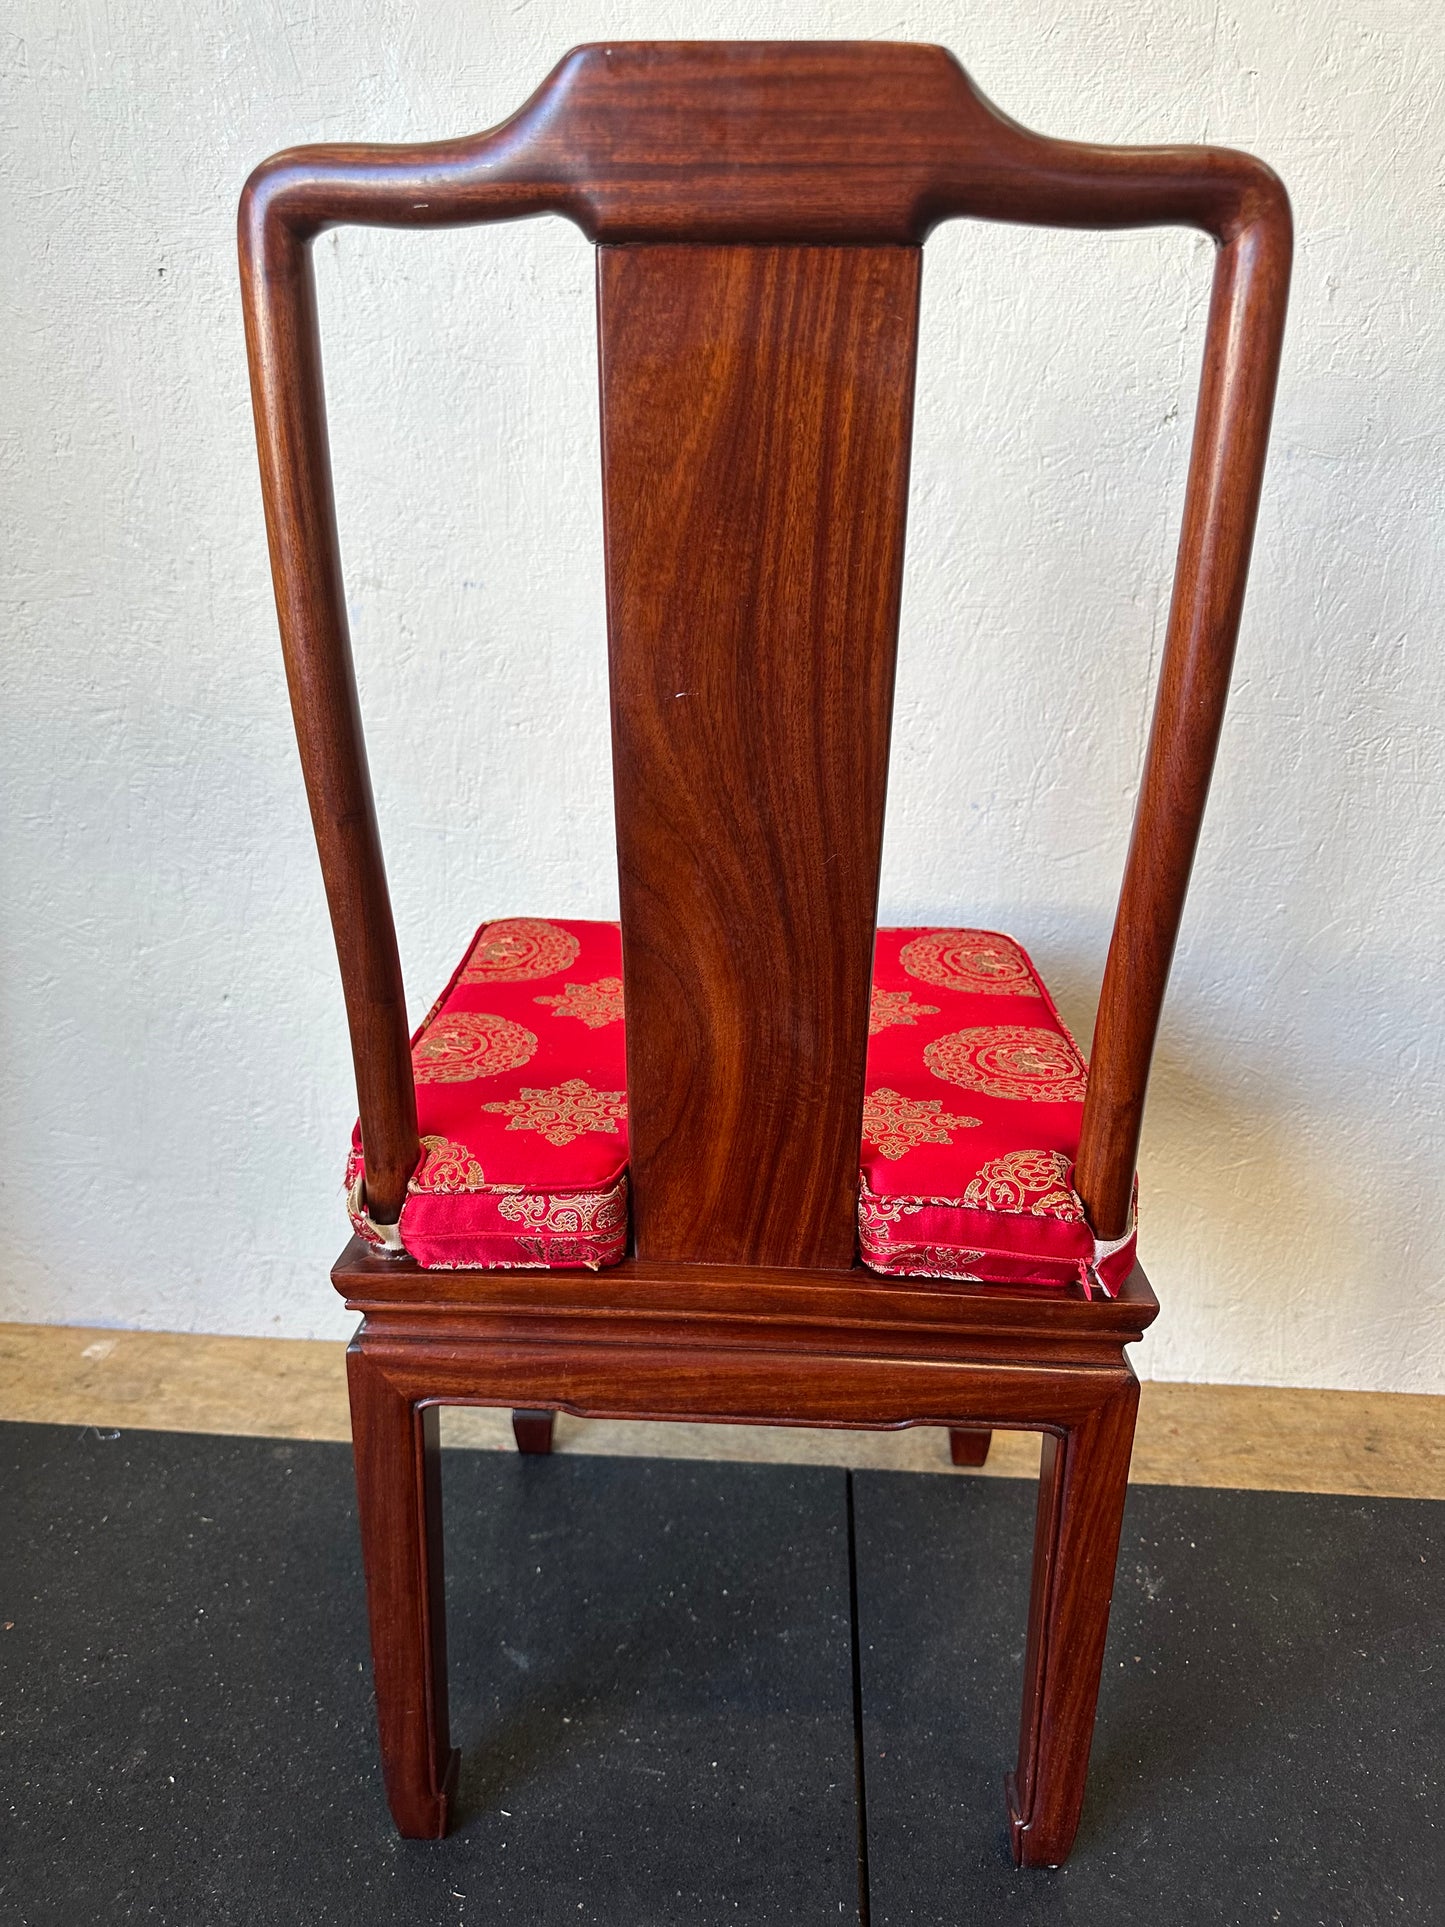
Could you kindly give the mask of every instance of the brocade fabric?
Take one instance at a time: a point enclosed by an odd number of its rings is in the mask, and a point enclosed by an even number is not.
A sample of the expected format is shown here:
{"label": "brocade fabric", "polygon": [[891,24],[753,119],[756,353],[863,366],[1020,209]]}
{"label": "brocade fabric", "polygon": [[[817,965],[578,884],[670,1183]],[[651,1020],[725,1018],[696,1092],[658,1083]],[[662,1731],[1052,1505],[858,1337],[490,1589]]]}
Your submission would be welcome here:
{"label": "brocade fabric", "polygon": [[[1072,1183],[1087,1074],[1084,1062],[1025,950],[1007,935],[971,929],[909,928],[877,931],[864,1109],[858,1217],[860,1256],[876,1272],[896,1276],[1116,1290],[1134,1264],[1134,1233],[1105,1246],[1095,1239]],[[352,1223],[363,1238],[402,1247],[423,1267],[595,1268],[620,1261],[627,1239],[627,1119],[620,935],[616,924],[516,918],[485,924],[412,1042],[422,1153],[396,1229],[374,1226],[364,1210],[364,1165],[359,1134],[354,1135],[347,1179]]]}
{"label": "brocade fabric", "polygon": [[1042,1285],[1081,1284],[1113,1294],[1135,1263],[1134,1234],[1104,1246],[1095,1239],[1072,1183],[1087,1075],[1084,1061],[1025,950],[1005,934],[971,929],[879,929],[875,950],[859,1200],[859,1252],[869,1268],[891,1275]]}
{"label": "brocade fabric", "polygon": [[[621,1260],[627,1237],[627,1139],[620,936],[614,923],[513,918],[482,925],[452,979],[411,1041],[422,1157],[408,1187],[398,1227],[400,1245],[424,1268],[597,1268]],[[370,1243],[386,1242],[361,1205],[364,1162],[358,1125],[346,1178],[353,1227]]]}

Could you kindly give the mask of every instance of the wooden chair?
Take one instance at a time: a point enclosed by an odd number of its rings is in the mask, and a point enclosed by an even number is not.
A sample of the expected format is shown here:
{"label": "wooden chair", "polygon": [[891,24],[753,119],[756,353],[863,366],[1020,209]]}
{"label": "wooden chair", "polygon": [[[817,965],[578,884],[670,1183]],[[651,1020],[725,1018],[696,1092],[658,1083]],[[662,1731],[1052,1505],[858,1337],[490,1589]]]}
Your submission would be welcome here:
{"label": "wooden chair", "polygon": [[431,145],[300,147],[264,162],[242,196],[240,242],[248,346],[271,556],[289,686],[351,1023],[370,1214],[395,1222],[419,1153],[402,979],[359,719],[338,557],[309,242],[338,222],[435,228],[559,212],[597,243],[612,720],[624,962],[633,1234],[628,1257],[603,1272],[429,1271],[351,1241],[332,1278],[363,1318],[348,1358],[383,1764],[395,1824],[411,1837],[444,1833],[459,1761],[448,1740],[437,1421],[441,1403],[514,1407],[522,1444],[545,1448],[552,1414],[858,1427],[946,1426],[965,1459],[999,1426],[1044,1434],[1019,1755],[1006,1787],[1015,1857],[1026,1866],[1063,1862],[1081,1812],[1138,1390],[1124,1352],[1158,1310],[1141,1269],[1117,1295],[877,1278],[855,1259],[859,1132],[903,550],[921,246],[933,225],[954,216],[1089,229],[1180,223],[1213,235],[1218,252],[1172,611],[1147,760],[1100,1002],[1075,1183],[1099,1238],[1126,1230],[1150,1057],[1224,709],[1266,451],[1292,251],[1288,200],[1270,169],[1241,153],[1204,147],[1110,148],[1043,139],[996,112],[942,49],[882,44],[674,44],[588,46],[570,53],[520,112],[489,134]]}

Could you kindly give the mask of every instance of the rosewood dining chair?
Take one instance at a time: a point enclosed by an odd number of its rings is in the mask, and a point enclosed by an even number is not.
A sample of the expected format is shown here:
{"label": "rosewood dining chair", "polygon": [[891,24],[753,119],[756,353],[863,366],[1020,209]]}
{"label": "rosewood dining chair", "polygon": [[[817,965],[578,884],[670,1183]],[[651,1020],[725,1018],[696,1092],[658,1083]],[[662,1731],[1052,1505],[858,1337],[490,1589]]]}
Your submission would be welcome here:
{"label": "rosewood dining chair", "polygon": [[[523,1449],[547,1449],[553,1414],[862,1428],[947,1427],[960,1462],[978,1462],[995,1427],[1043,1433],[1019,1753],[1006,1785],[1013,1854],[1024,1866],[1062,1863],[1080,1820],[1139,1390],[1125,1352],[1158,1311],[1132,1246],[1135,1161],[1150,1060],[1223,715],[1266,454],[1292,252],[1288,198],[1267,166],[1224,148],[1091,146],[1037,136],[994,110],[941,48],[868,43],[588,45],[569,54],[519,112],[489,133],[430,145],[297,147],[268,159],[247,182],[238,223],[247,338],[272,569],[295,724],[340,963],[360,1108],[350,1176],[354,1236],[331,1276],[362,1320],[347,1356],[382,1760],[395,1825],[410,1837],[444,1834],[459,1764],[448,1735],[437,1408],[441,1404],[511,1407]],[[892,1024],[942,1007],[874,979],[877,894],[902,569],[922,241],[950,217],[1099,229],[1179,223],[1215,239],[1214,282],[1167,643],[1087,1074],[1021,951],[986,932],[898,933],[900,968],[932,998],[1005,992],[1013,1025],[950,1032],[923,1051],[933,1075],[1030,1116],[1028,1080],[1057,1075],[1076,1109],[1072,1148],[1010,1153],[968,1188],[969,1223],[1071,1238],[1059,1271],[1037,1256],[990,1271],[986,1252],[887,1240],[928,1198],[883,1195],[860,1165],[860,1141],[940,1155],[980,1120],[871,1084],[891,1124],[865,1115],[871,997]],[[551,213],[571,218],[596,245],[620,950],[612,928],[513,919],[485,927],[413,1048],[363,741],[338,557],[310,241],[337,223],[442,228]],[[482,1103],[502,1066],[624,1037],[625,1089],[596,1069]],[[559,1199],[504,1162],[530,1130],[538,1158],[575,1143],[605,1152]],[[456,1134],[499,1112],[484,1156]],[[595,982],[562,980],[590,943]],[[418,1127],[422,1100],[462,1123]],[[958,1043],[988,1035],[994,1072]]]}

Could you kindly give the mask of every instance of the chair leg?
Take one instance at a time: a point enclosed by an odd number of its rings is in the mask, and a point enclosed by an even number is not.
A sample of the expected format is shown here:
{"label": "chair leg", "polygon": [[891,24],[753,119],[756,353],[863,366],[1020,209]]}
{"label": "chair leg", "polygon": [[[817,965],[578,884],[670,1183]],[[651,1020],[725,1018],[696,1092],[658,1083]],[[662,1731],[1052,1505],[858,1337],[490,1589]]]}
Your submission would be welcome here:
{"label": "chair leg", "polygon": [[1112,1396],[1062,1436],[1046,1434],[1043,1443],[1018,1766],[1006,1779],[1014,1858],[1023,1867],[1062,1865],[1072,1846],[1081,1813],[1106,1638],[1138,1398],[1138,1384],[1131,1374]]}
{"label": "chair leg", "polygon": [[987,1461],[992,1435],[991,1429],[968,1427],[964,1428],[950,1428],[949,1437],[951,1461],[955,1466],[980,1467]]}
{"label": "chair leg", "polygon": [[382,1763],[389,1804],[397,1828],[404,1837],[436,1839],[445,1834],[460,1761],[449,1740],[446,1663],[438,1410],[435,1406],[420,1406],[393,1385],[367,1355],[360,1335],[348,1350],[353,1439]]}
{"label": "chair leg", "polygon": [[512,1423],[516,1444],[520,1453],[531,1455],[548,1455],[552,1450],[555,1415],[552,1411],[513,1410]]}

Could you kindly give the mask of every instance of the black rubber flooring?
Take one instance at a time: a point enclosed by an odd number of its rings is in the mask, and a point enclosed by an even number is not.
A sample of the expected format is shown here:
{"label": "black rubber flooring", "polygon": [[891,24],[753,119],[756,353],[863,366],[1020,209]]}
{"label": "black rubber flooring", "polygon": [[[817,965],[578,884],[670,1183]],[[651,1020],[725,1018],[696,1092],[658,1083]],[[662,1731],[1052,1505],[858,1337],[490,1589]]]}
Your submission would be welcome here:
{"label": "black rubber flooring", "polygon": [[841,1923],[1237,1924],[1348,1927],[1445,1921],[1439,1774],[1444,1737],[1440,1504],[1143,1488],[1131,1494],[1088,1809],[1073,1860],[1059,1873],[1016,1874],[1007,1857],[1000,1778],[1015,1738],[1033,1492],[1015,1482],[858,1473],[825,1469],[446,1453],[453,1735],[466,1752],[457,1831],[444,1843],[401,1843],[390,1829],[376,1766],[349,1452],[336,1445],[0,1426],[0,1924],[161,1922],[186,1927],[598,1922],[633,1927]]}

